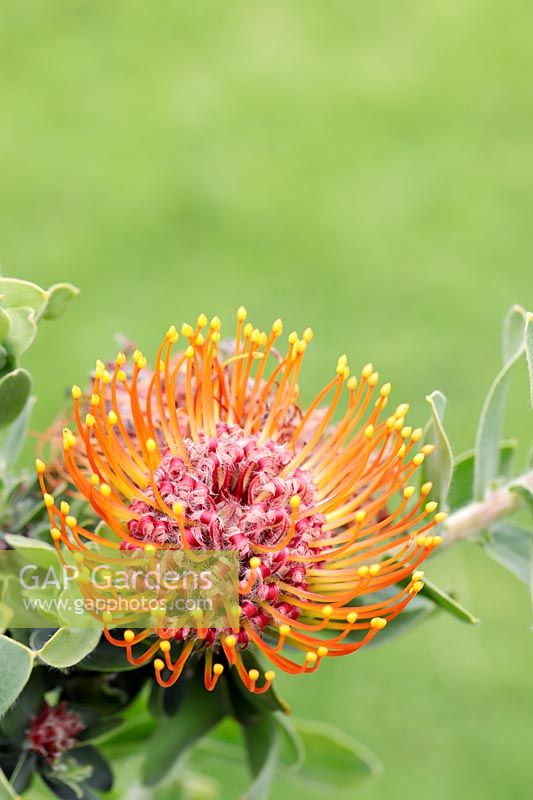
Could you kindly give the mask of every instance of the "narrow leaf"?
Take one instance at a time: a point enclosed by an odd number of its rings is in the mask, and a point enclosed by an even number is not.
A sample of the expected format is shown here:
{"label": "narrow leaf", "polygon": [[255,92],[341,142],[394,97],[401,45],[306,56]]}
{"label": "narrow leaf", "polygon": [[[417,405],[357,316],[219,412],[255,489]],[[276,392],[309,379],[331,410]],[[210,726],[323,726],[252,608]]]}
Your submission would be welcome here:
{"label": "narrow leaf", "polygon": [[254,780],[245,795],[245,800],[268,800],[272,783],[276,770],[279,740],[279,732],[276,721],[271,713],[263,713],[256,722],[243,727],[247,752],[250,767],[254,776]]}
{"label": "narrow leaf", "polygon": [[525,342],[526,356],[528,367],[530,387],[530,404],[533,409],[533,314],[529,313],[527,317],[527,322],[525,338]]}
{"label": "narrow leaf", "polygon": [[0,473],[4,475],[6,471],[14,466],[19,456],[23,446],[26,440],[26,436],[35,398],[30,397],[19,414],[10,425],[2,433],[0,437]]}
{"label": "narrow leaf", "polygon": [[525,312],[520,306],[512,306],[505,319],[503,342],[504,365],[490,388],[484,403],[477,431],[475,451],[476,455],[474,477],[474,499],[482,500],[487,490],[500,473],[500,454],[499,445],[509,384],[510,372],[523,354],[525,346]]}
{"label": "narrow leaf", "polygon": [[435,447],[434,451],[425,462],[425,474],[434,484],[436,492],[442,507],[446,506],[449,488],[451,483],[453,471],[453,456],[451,447],[443,426],[443,420],[446,403],[446,398],[440,391],[433,391],[426,399],[430,405],[432,414],[430,431],[430,438]]}
{"label": "narrow leaf", "polygon": [[191,747],[226,715],[225,700],[221,681],[213,692],[206,692],[201,676],[197,675],[190,681],[186,695],[177,715],[161,721],[153,736],[145,744],[145,758],[141,772],[143,783],[150,786],[154,785],[163,779],[176,763],[181,755]]}
{"label": "narrow leaf", "polygon": [[531,547],[533,543],[533,534],[529,531],[516,525],[505,522],[500,522],[491,527],[489,534],[489,540],[484,546],[486,553],[521,581],[529,585],[532,567],[531,554]]}
{"label": "narrow leaf", "polygon": [[438,606],[459,619],[470,624],[477,624],[480,620],[475,616],[450,595],[425,578],[424,579],[424,587],[420,594],[434,602]]}

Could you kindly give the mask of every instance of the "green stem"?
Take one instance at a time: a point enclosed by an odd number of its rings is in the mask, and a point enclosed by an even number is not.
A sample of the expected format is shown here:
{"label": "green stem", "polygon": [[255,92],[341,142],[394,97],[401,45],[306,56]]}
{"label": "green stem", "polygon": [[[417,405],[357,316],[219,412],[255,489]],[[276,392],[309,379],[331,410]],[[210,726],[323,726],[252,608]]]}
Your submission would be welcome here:
{"label": "green stem", "polygon": [[533,493],[533,469],[512,481],[512,483],[488,493],[483,501],[473,502],[450,515],[444,524],[445,543],[450,545],[469,538],[485,530],[496,521],[510,515],[525,504],[523,499],[518,492],[514,491],[511,487],[522,486]]}

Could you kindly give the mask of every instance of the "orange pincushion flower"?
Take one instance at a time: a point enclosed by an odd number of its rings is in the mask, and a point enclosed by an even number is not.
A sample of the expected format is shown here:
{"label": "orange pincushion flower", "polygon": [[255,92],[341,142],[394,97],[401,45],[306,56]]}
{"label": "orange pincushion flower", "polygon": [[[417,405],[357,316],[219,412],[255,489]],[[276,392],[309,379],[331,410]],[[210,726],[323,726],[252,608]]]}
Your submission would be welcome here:
{"label": "orange pincushion flower", "polygon": [[[315,672],[323,658],[356,652],[397,616],[423,585],[418,567],[442,539],[429,533],[445,517],[427,497],[433,487],[427,482],[417,491],[410,482],[432,447],[416,448],[423,431],[405,426],[406,404],[385,416],[391,384],[378,385],[378,375],[369,363],[358,378],[349,376],[346,355],[339,358],[334,376],[305,411],[298,407],[298,381],[304,354],[314,334],[308,328],[301,337],[291,332],[284,357],[274,348],[283,331],[278,319],[267,335],[247,323],[243,307],[237,311],[237,330],[231,352],[222,354],[220,319],[199,317],[196,326],[182,325],[185,348],[175,348],[180,335],[172,325],[157,351],[153,373],[141,351],[134,352],[132,369],[128,370],[123,352],[109,370],[98,360],[87,415],[82,419],[81,390],[73,386],[74,416],[79,435],[63,430],[64,463],[72,482],[114,534],[113,541],[80,526],[65,503],[57,505],[44,483],[45,464],[38,460],[37,467],[56,547],[83,548],[92,540],[125,550],[147,546],[187,550],[236,550],[239,558],[239,626],[235,629],[148,628],[136,634],[128,630],[119,640],[104,626],[108,640],[124,648],[132,664],[141,664],[162,652],[153,662],[159,684],[170,687],[177,679],[191,653],[205,656],[205,686],[212,690],[224,668],[218,657],[235,666],[244,684],[253,692],[267,691],[275,673],[268,670],[261,681],[257,670],[246,670],[242,652],[253,644],[277,667],[291,674]],[[363,598],[392,587],[397,591],[369,604]],[[133,654],[134,646],[148,639],[152,644],[140,657]],[[344,403],[344,414],[334,423],[334,413]]]}

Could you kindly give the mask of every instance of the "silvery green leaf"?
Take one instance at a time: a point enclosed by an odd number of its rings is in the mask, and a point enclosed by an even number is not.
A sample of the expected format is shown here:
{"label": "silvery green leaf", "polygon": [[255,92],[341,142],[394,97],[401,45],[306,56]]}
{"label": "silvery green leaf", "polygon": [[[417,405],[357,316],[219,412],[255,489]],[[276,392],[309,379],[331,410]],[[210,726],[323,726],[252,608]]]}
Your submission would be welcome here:
{"label": "silvery green leaf", "polygon": [[0,474],[3,474],[15,464],[19,456],[26,439],[27,431],[35,398],[29,397],[21,412],[10,425],[0,435]]}
{"label": "silvery green leaf", "polygon": [[84,658],[97,646],[101,633],[99,629],[86,628],[82,629],[66,628],[59,628],[46,643],[36,654],[43,662],[53,667],[62,668],[73,666]]}
{"label": "silvery green leaf", "polygon": [[0,308],[0,342],[3,342],[7,335],[8,335],[11,324],[9,316],[4,309]]}
{"label": "silvery green leaf", "polygon": [[34,340],[37,332],[36,316],[34,310],[28,307],[23,307],[19,308],[13,308],[8,310],[11,326],[8,334],[3,343],[5,347],[13,356],[17,357],[21,355],[30,347]]}
{"label": "silvery green leaf", "polygon": [[27,403],[31,390],[32,383],[30,374],[24,369],[18,368],[0,378],[0,428],[4,427],[14,421],[23,410]]}
{"label": "silvery green leaf", "polygon": [[60,283],[52,285],[48,290],[48,302],[45,310],[43,314],[43,319],[52,320],[58,318],[66,309],[71,302],[79,293],[79,289],[73,285],[68,283]]}
{"label": "silvery green leaf", "polygon": [[0,278],[0,296],[2,300],[2,305],[5,309],[9,309],[25,307],[31,308],[35,313],[37,320],[45,310],[48,300],[48,293],[43,289],[37,285],[31,282],[14,278]]}
{"label": "silvery green leaf", "polygon": [[500,474],[500,452],[499,445],[511,370],[523,355],[525,347],[525,330],[526,318],[524,309],[519,306],[513,306],[508,313],[504,322],[503,349],[504,365],[490,388],[484,403],[477,431],[475,451],[476,455],[474,474],[474,499],[481,501],[493,482]]}
{"label": "silvery green leaf", "polygon": [[4,635],[0,635],[0,674],[3,678],[0,682],[0,717],[14,703],[26,684],[30,676],[33,664],[34,655],[28,647]]}

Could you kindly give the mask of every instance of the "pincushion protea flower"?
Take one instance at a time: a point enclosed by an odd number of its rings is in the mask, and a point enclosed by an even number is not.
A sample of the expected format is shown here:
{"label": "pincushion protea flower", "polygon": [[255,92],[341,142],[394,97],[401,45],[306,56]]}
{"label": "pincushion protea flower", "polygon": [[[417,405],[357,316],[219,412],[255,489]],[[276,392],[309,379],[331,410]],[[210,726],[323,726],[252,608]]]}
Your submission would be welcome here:
{"label": "pincushion protea flower", "polygon": [[[290,335],[284,357],[274,348],[283,331],[278,319],[267,335],[246,322],[246,309],[238,309],[236,337],[229,353],[223,353],[219,319],[199,316],[196,326],[182,325],[184,348],[175,348],[180,334],[171,325],[157,352],[152,373],[142,352],[135,351],[130,369],[122,352],[111,367],[98,360],[86,415],[82,417],[82,389],[73,386],[74,416],[79,435],[63,430],[64,463],[71,481],[115,535],[105,543],[116,548],[161,547],[188,550],[237,550],[239,557],[240,625],[235,630],[150,628],[118,638],[104,625],[107,640],[124,649],[132,665],[153,659],[159,685],[170,686],[177,680],[190,655],[204,655],[206,688],[213,689],[226,663],[235,667],[248,690],[260,693],[269,689],[275,671],[246,670],[242,651],[254,644],[275,666],[291,674],[315,672],[323,658],[356,652],[397,616],[423,586],[419,566],[442,540],[430,531],[446,517],[428,497],[432,484],[424,483],[418,491],[411,482],[432,446],[417,447],[423,432],[406,425],[407,404],[400,405],[389,415],[384,414],[392,387],[387,382],[378,388],[378,374],[369,363],[358,376],[350,377],[346,356],[340,356],[334,375],[305,411],[300,407],[298,382],[304,354],[313,337],[311,329]],[[102,541],[102,536],[79,525],[65,502],[57,504],[45,485],[45,463],[36,461],[56,547],[83,548],[86,542]],[[151,645],[138,656],[133,649],[142,642]]]}

